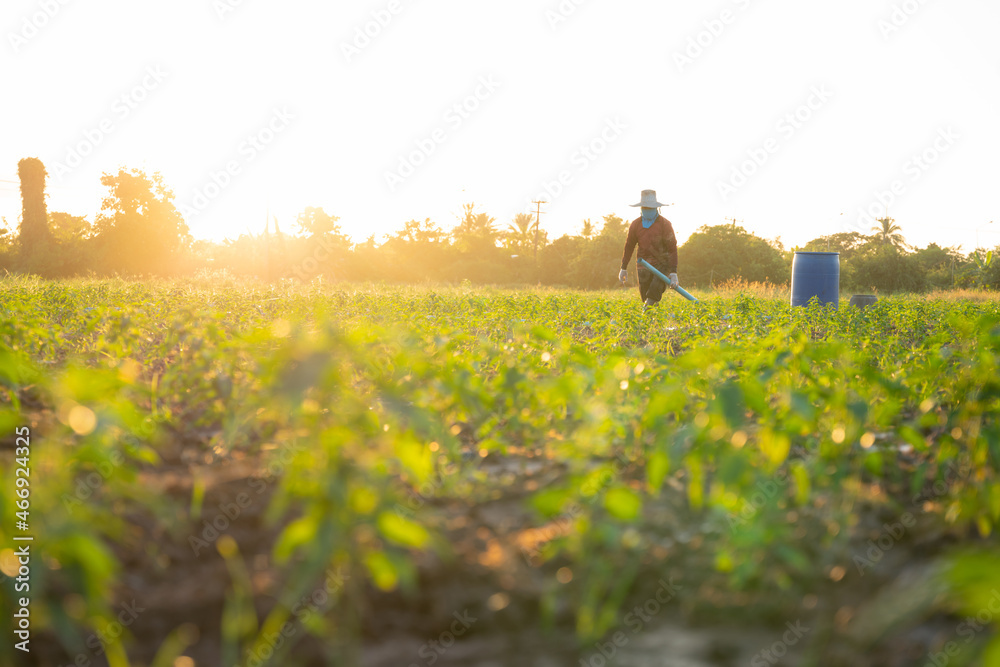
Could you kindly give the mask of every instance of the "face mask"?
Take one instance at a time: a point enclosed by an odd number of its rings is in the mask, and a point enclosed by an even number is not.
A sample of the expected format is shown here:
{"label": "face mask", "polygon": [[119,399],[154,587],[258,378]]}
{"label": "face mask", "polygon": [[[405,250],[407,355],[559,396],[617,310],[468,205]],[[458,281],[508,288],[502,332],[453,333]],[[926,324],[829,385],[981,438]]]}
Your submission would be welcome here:
{"label": "face mask", "polygon": [[658,211],[654,208],[642,208],[641,211],[643,228],[648,229],[658,217]]}

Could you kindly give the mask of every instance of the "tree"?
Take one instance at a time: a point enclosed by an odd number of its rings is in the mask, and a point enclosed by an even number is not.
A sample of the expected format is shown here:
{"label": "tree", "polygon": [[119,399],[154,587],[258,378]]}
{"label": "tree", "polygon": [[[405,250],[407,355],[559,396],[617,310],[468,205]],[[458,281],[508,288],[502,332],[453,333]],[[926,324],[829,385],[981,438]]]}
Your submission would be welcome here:
{"label": "tree", "polygon": [[563,235],[539,250],[539,270],[538,277],[540,282],[547,285],[555,285],[576,286],[572,269],[587,240],[578,236]]}
{"label": "tree", "polygon": [[0,218],[0,251],[7,251],[13,248],[16,238],[6,218]]}
{"label": "tree", "polygon": [[872,238],[856,232],[841,232],[830,235],[819,237],[810,241],[802,249],[806,251],[819,252],[839,252],[841,261],[848,260],[860,251]]}
{"label": "tree", "polygon": [[52,212],[49,216],[50,234],[56,241],[62,244],[68,244],[89,239],[93,231],[93,227],[86,217],[73,215],[63,212]]}
{"label": "tree", "polygon": [[780,285],[789,281],[790,268],[782,255],[780,244],[769,242],[746,231],[743,227],[730,224],[713,226],[703,226],[693,233],[679,251],[679,273],[683,282],[695,285],[707,285],[722,282],[734,278],[739,278],[751,282],[768,282]]}
{"label": "tree", "polygon": [[610,214],[603,217],[604,223],[599,234],[590,240],[584,240],[580,252],[569,267],[570,280],[573,285],[588,289],[614,288],[618,285],[617,276],[628,228],[623,219],[616,215]]}
{"label": "tree", "polygon": [[[842,232],[817,238],[809,241],[802,250],[816,252],[839,252],[841,284],[851,284],[854,268],[854,262],[859,257],[872,252],[879,246],[874,236],[867,236],[854,231],[850,232]],[[787,262],[791,262],[794,253],[790,253]]]}
{"label": "tree", "polygon": [[895,223],[894,219],[887,217],[878,220],[879,225],[873,226],[871,231],[875,233],[877,238],[882,245],[889,245],[895,247],[905,247],[905,242],[904,238],[901,234],[901,227]]}
{"label": "tree", "polygon": [[599,236],[609,236],[615,238],[620,238],[621,243],[624,245],[625,239],[629,226],[622,218],[614,214],[609,214],[602,217],[604,222]]}
{"label": "tree", "polygon": [[117,174],[104,173],[100,182],[109,188],[109,194],[103,201],[102,210],[95,223],[99,244],[103,252],[103,265],[105,269],[132,274],[162,274],[174,271],[177,262],[190,245],[191,239],[187,226],[174,204],[174,193],[165,187],[161,174],[155,172],[151,179],[142,170],[121,168]]}
{"label": "tree", "polygon": [[44,248],[51,238],[48,227],[48,221],[45,188],[45,181],[47,174],[43,163],[37,158],[24,158],[18,162],[18,172],[22,202],[22,217],[19,238],[22,251],[32,251]]}
{"label": "tree", "polygon": [[[448,242],[448,235],[435,223],[428,218],[422,222],[415,220],[407,221],[402,229],[387,238],[377,251],[369,254],[361,252],[359,248],[355,248],[353,255],[369,266],[378,264],[379,278],[406,282],[413,282],[425,280],[439,280],[444,278],[447,266],[457,253]],[[356,272],[360,275],[369,270],[368,266],[358,266]]]}
{"label": "tree", "polygon": [[322,236],[328,234],[332,234],[335,236],[342,236],[340,227],[336,224],[341,218],[326,213],[322,207],[306,207],[297,217],[296,222],[300,230],[310,236]]}
{"label": "tree", "polygon": [[985,250],[978,248],[968,255],[970,269],[965,274],[963,283],[982,288],[990,287],[995,289],[1000,286],[1000,277],[997,270],[997,264],[994,260],[996,255],[996,250]]}
{"label": "tree", "polygon": [[298,239],[291,248],[289,258],[292,274],[302,280],[308,281],[318,276],[339,279],[348,273],[351,247],[352,243],[350,238],[341,232],[341,228],[337,223],[340,218],[329,214],[321,207],[307,207],[297,216],[296,220],[299,230],[309,235],[304,239]]}
{"label": "tree", "polygon": [[443,230],[440,229],[436,223],[427,218],[422,223],[415,220],[411,220],[404,223],[404,228],[391,237],[391,239],[397,239],[402,242],[413,244],[424,244],[428,243],[433,244],[446,242],[446,236]]}
{"label": "tree", "polygon": [[925,248],[917,250],[913,255],[915,261],[921,273],[926,279],[929,285],[938,288],[952,287],[955,283],[956,268],[960,272],[965,260],[959,252],[953,248],[942,248],[932,242]]}
{"label": "tree", "polygon": [[589,240],[595,236],[596,230],[592,222],[589,218],[582,221],[581,228],[580,237],[586,240]]}
{"label": "tree", "polygon": [[451,235],[455,245],[462,252],[477,255],[482,259],[492,258],[496,256],[496,242],[499,235],[494,226],[495,219],[484,213],[475,213],[475,203],[470,203],[463,206],[464,213],[456,227],[452,230]]}
{"label": "tree", "polygon": [[926,288],[927,281],[918,261],[914,255],[904,253],[891,244],[879,243],[873,252],[864,254],[853,261],[853,269],[851,280],[847,284],[861,291],[897,292],[904,291],[920,291]]}
{"label": "tree", "polygon": [[536,236],[537,228],[535,217],[527,213],[518,213],[508,227],[502,234],[501,241],[506,249],[521,255],[532,254],[535,247],[536,239],[540,241],[540,235]]}

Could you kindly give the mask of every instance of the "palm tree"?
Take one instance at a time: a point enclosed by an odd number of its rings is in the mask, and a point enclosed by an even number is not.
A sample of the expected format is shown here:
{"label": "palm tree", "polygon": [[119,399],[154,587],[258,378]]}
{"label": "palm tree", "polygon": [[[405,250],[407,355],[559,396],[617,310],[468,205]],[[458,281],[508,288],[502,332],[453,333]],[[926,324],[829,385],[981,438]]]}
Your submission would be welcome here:
{"label": "palm tree", "polygon": [[535,242],[536,223],[534,218],[531,214],[525,213],[518,213],[508,227],[504,234],[504,240],[507,248],[520,252],[524,252],[533,247]]}
{"label": "palm tree", "polygon": [[495,219],[485,213],[476,213],[474,202],[463,206],[464,215],[459,219],[459,225],[452,230],[451,235],[455,245],[460,251],[476,254],[487,254],[495,248],[498,233],[494,226]]}
{"label": "palm tree", "polygon": [[581,230],[580,236],[585,239],[589,240],[595,235],[596,231],[595,227],[592,221],[588,218],[583,220]]}
{"label": "palm tree", "polygon": [[880,224],[873,227],[871,231],[875,232],[877,238],[881,244],[896,247],[905,245],[904,237],[900,234],[901,228],[899,225],[895,224],[895,220],[887,216],[876,221]]}

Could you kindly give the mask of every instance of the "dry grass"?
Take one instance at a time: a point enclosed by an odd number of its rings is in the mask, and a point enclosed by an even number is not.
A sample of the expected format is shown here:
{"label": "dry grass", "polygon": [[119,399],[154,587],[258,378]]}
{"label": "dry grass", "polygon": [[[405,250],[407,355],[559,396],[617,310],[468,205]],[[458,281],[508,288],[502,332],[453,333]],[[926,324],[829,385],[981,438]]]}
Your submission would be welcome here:
{"label": "dry grass", "polygon": [[718,296],[729,297],[740,295],[746,295],[760,298],[777,299],[788,299],[790,295],[790,287],[786,284],[777,285],[769,282],[749,282],[741,278],[733,278],[715,286],[711,293]]}
{"label": "dry grass", "polygon": [[923,295],[924,300],[934,301],[937,300],[960,301],[987,302],[993,302],[1000,301],[1000,292],[979,290],[977,289],[952,289],[950,290],[936,290]]}

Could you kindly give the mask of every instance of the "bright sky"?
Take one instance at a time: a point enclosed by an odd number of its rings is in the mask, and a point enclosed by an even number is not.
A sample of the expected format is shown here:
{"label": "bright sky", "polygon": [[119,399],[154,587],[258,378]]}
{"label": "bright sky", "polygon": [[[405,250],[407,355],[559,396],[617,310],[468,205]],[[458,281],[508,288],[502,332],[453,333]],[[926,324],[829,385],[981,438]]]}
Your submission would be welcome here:
{"label": "bright sky", "polygon": [[268,209],[291,232],[298,211],[320,205],[357,241],[394,232],[407,220],[430,218],[446,230],[454,226],[465,202],[474,202],[505,227],[516,213],[534,211],[533,199],[544,198],[542,225],[553,239],[611,212],[633,220],[641,189],[655,188],[682,241],[699,226],[735,217],[749,230],[792,246],[835,231],[868,231],[874,221],[858,211],[889,212],[912,244],[1000,245],[1000,221],[994,194],[1000,176],[1000,57],[994,32],[1000,21],[1000,4],[993,0],[848,0],[821,3],[798,0],[637,1],[625,0],[511,0],[489,3],[452,0],[377,0],[331,3],[297,0],[177,0],[153,3],[129,0],[5,0],[0,11],[3,140],[0,144],[0,214],[15,228],[21,214],[15,166],[21,157],[41,157],[49,172],[49,209],[95,218],[105,192],[99,175],[123,165],[162,173],[196,238],[219,239],[262,230]]}

